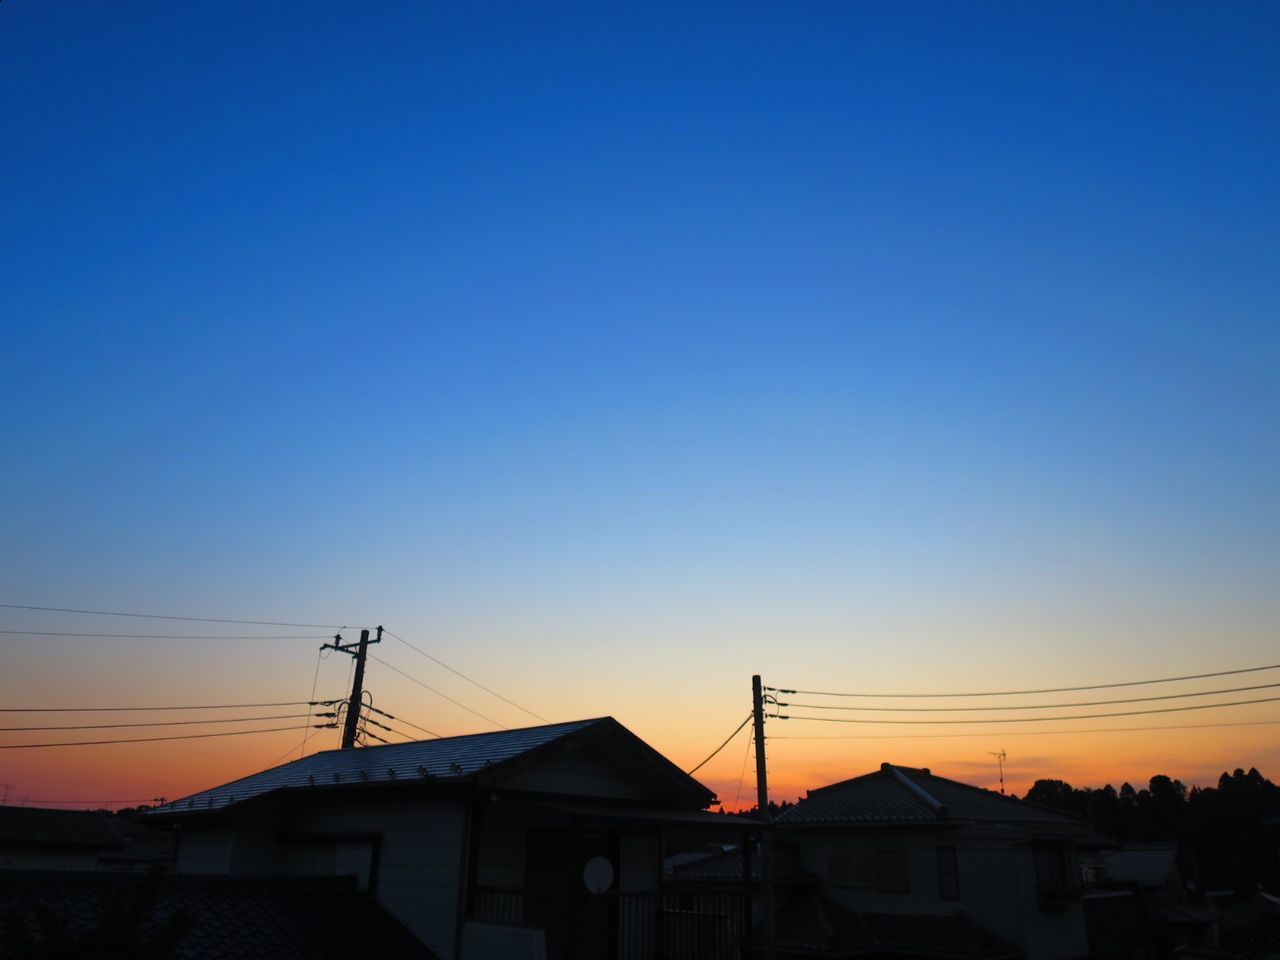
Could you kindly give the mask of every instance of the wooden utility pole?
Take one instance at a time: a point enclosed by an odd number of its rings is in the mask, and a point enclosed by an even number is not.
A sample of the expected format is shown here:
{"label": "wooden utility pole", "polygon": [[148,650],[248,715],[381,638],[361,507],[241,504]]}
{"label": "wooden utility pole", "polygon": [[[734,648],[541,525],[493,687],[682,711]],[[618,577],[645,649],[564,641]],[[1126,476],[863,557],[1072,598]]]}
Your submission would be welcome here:
{"label": "wooden utility pole", "polygon": [[335,642],[331,644],[324,644],[321,649],[328,648],[354,656],[355,662],[351,692],[345,719],[341,745],[341,749],[349,749],[355,746],[356,735],[362,706],[363,680],[368,645],[382,641],[383,626],[378,626],[376,639],[370,640],[368,629],[362,629],[358,644],[342,644],[340,635],[335,637]]}
{"label": "wooden utility pole", "polygon": [[752,684],[757,786],[757,804],[758,816],[765,824],[761,831],[760,858],[761,895],[760,900],[763,923],[765,960],[775,960],[776,955],[773,892],[773,861],[771,817],[769,811],[764,726],[764,706],[761,677],[754,674]]}

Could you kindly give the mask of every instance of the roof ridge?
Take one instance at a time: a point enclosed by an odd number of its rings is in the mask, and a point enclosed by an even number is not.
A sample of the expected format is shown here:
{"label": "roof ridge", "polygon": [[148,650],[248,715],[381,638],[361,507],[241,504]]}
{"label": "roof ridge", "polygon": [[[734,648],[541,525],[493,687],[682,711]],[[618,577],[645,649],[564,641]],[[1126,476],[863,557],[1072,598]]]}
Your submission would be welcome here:
{"label": "roof ridge", "polygon": [[[485,731],[401,742],[363,746],[359,747],[360,752],[381,750],[390,747],[402,747],[414,743],[436,743],[507,734],[525,733],[534,730],[542,730],[565,726],[584,726],[615,719],[610,715],[597,717],[512,728],[507,728],[491,731]],[[315,752],[307,757],[279,765],[284,766],[317,756],[350,753],[352,749],[339,747]],[[266,769],[278,769],[275,767]]]}
{"label": "roof ridge", "polygon": [[[887,771],[913,795],[927,805],[934,814],[940,818],[948,817],[948,809],[946,805],[933,796],[920,785],[911,779],[896,766],[891,764],[887,764]],[[925,771],[926,775],[931,776]]]}

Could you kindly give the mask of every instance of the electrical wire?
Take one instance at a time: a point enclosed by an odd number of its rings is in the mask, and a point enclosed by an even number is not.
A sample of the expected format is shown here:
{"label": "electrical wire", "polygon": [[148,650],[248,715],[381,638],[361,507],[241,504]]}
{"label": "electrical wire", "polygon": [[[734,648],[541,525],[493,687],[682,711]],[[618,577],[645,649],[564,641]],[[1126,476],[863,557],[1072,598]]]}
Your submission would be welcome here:
{"label": "electrical wire", "polygon": [[442,735],[411,721],[375,707],[370,707],[370,709],[379,714],[392,720],[405,724],[439,739]]}
{"label": "electrical wire", "polygon": [[987,718],[969,720],[952,719],[940,720],[902,720],[870,718],[817,717],[795,716],[780,713],[777,718],[785,720],[802,720],[837,723],[915,725],[991,723],[1026,723],[1105,718],[1195,711],[1274,702],[1280,701],[1280,697],[1269,697],[1214,704],[1202,704],[1160,708],[1149,710],[1129,711],[1050,717]]}
{"label": "electrical wire", "polygon": [[51,726],[5,727],[0,727],[0,733],[45,731],[107,729],[167,726],[202,725],[206,724],[252,722],[310,717],[310,714],[299,714],[230,718],[218,718],[195,720],[160,721],[133,723]]}
{"label": "electrical wire", "polygon": [[268,636],[224,635],[171,635],[116,633],[100,633],[33,631],[2,629],[0,634],[9,635],[74,638],[127,639],[196,640],[254,640],[258,641],[271,640],[329,639],[327,635],[276,635]]}
{"label": "electrical wire", "polygon": [[125,744],[197,739],[279,732],[296,730],[295,726],[252,730],[246,730],[158,737],[91,741],[14,744],[0,744],[0,750],[57,747]]}
{"label": "electrical wire", "polygon": [[775,701],[777,707],[796,707],[825,710],[878,712],[969,712],[1023,710],[1038,710],[1163,701],[1278,688],[1280,683],[1265,684],[1213,690],[1143,697],[1050,704],[1026,704],[954,707],[884,707],[831,705]]}
{"label": "electrical wire", "polygon": [[1092,734],[1097,733],[1119,733],[1176,730],[1191,730],[1271,725],[1280,725],[1280,720],[1261,720],[1199,724],[1183,724],[1084,729],[1017,731],[976,731],[952,733],[818,735],[771,735],[769,740],[875,740],[918,739],[982,738],[995,736],[1004,737],[1015,737]]}
{"label": "electrical wire", "polygon": [[335,699],[314,701],[292,701],[257,703],[201,705],[155,706],[62,707],[50,708],[21,707],[0,707],[0,713],[38,713],[107,712],[176,711],[226,709],[330,705],[339,702]]}
{"label": "electrical wire", "polygon": [[552,723],[548,719],[506,697],[454,668],[436,657],[384,627],[384,633],[459,677],[500,700],[545,723]]}
{"label": "electrical wire", "polygon": [[819,696],[866,698],[899,698],[903,699],[950,698],[989,696],[1011,696],[1084,691],[1159,684],[1267,671],[1280,669],[1280,664],[1276,664],[1189,675],[1122,682],[1052,688],[953,693],[946,692],[898,693],[834,692],[771,687],[765,687],[769,691],[786,695],[801,694]]}
{"label": "electrical wire", "polygon": [[43,804],[60,805],[81,804],[85,805],[100,804],[126,804],[152,802],[159,798],[153,797],[124,798],[106,799],[56,799],[23,797],[21,803],[26,804]]}
{"label": "electrical wire", "polygon": [[339,626],[328,624],[324,624],[237,619],[167,615],[148,613],[109,611],[88,609],[52,607],[0,602],[0,608],[105,616],[110,616],[195,622],[200,622],[327,629],[339,630],[346,629],[346,625]]}
{"label": "electrical wire", "polygon": [[370,652],[368,657],[451,703],[487,722],[501,729],[510,729],[504,725],[494,720],[439,691],[420,680],[390,664]]}
{"label": "electrical wire", "polygon": [[738,734],[753,718],[753,714],[749,713],[733,732],[700,763],[686,773],[691,776],[704,766],[728,745]]}
{"label": "electrical wire", "polygon": [[735,795],[735,805],[740,808],[741,806],[741,794],[746,772],[748,759],[750,755],[754,741],[753,737],[748,737],[739,779]]}

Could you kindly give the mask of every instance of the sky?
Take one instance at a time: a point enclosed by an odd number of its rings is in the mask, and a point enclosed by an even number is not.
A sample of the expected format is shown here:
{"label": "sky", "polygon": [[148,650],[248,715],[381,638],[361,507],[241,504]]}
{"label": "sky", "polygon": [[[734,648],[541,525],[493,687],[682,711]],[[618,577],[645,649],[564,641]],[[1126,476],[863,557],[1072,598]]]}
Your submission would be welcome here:
{"label": "sky", "polygon": [[[440,735],[611,714],[687,770],[713,750],[750,710],[750,683],[827,691],[952,693],[1114,683],[1271,664],[1280,622],[1280,10],[1267,3],[828,3],[654,4],[6,2],[0,4],[0,601],[13,604],[321,624],[323,629],[264,628],[1,609],[0,658],[0,707],[282,702],[343,695],[349,661],[316,651],[331,628],[381,625],[533,713],[503,702],[388,636],[366,674],[376,705]],[[769,773],[779,800],[893,761],[996,787],[998,750],[1015,791],[1046,775],[1089,786],[1166,774],[1203,784],[1240,765],[1280,776],[1273,703],[1107,720],[929,726],[769,721]],[[306,717],[276,733],[110,746],[0,750],[0,779],[14,800],[175,798],[297,754]],[[751,801],[750,747],[742,734],[698,774],[730,807]],[[1278,682],[1267,672],[1109,693],[1133,697]],[[146,714],[4,714],[8,726],[137,721]],[[273,637],[269,640],[48,637],[33,631]],[[66,735],[2,730],[4,745]],[[304,749],[334,747],[334,731],[320,731]]]}

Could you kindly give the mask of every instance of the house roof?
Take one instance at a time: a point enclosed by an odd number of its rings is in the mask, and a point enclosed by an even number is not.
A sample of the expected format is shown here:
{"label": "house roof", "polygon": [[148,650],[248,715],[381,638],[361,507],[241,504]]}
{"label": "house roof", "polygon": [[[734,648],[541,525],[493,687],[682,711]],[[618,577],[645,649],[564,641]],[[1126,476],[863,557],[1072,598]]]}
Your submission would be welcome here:
{"label": "house roof", "polygon": [[443,783],[477,781],[488,782],[551,751],[598,738],[611,737],[610,752],[617,754],[619,746],[632,750],[627,759],[645,763],[705,807],[715,796],[612,718],[606,717],[534,727],[344,750],[323,751],[154,808],[148,815],[182,814],[215,811],[269,794],[285,791],[427,781]]}
{"label": "house roof", "polygon": [[96,811],[83,811],[25,807],[0,806],[0,843],[49,846],[103,847],[124,846],[125,840],[113,826],[107,814]]}
{"label": "house roof", "polygon": [[[106,941],[118,949],[136,947],[136,954],[152,955],[142,945],[171,933],[178,941],[171,955],[177,960],[340,960],[368,956],[386,960],[437,960],[434,954],[367,895],[356,890],[353,878],[277,879],[161,874],[146,877],[108,872],[0,871],[0,929],[5,937],[28,938],[38,943],[51,932],[60,938],[84,938],[86,951]],[[133,927],[128,923],[133,908],[142,919]],[[9,945],[0,940],[0,954]]]}
{"label": "house roof", "polygon": [[776,940],[779,950],[788,953],[836,958],[867,956],[879,958],[918,957],[946,960],[997,960],[1020,957],[1022,950],[985,931],[961,914],[940,915],[855,913],[816,893],[806,893],[791,899],[778,910],[775,917]]}
{"label": "house roof", "polygon": [[1104,854],[1103,861],[1106,880],[1118,883],[1130,883],[1142,886],[1160,887],[1168,882],[1176,864],[1177,846],[1176,842],[1128,845],[1117,851]]}
{"label": "house roof", "polygon": [[884,763],[878,771],[814,790],[779,817],[779,822],[794,825],[847,823],[931,823],[953,821],[1010,822],[1068,825],[1078,825],[1079,821],[1071,815],[934,775],[927,769],[905,767]]}

